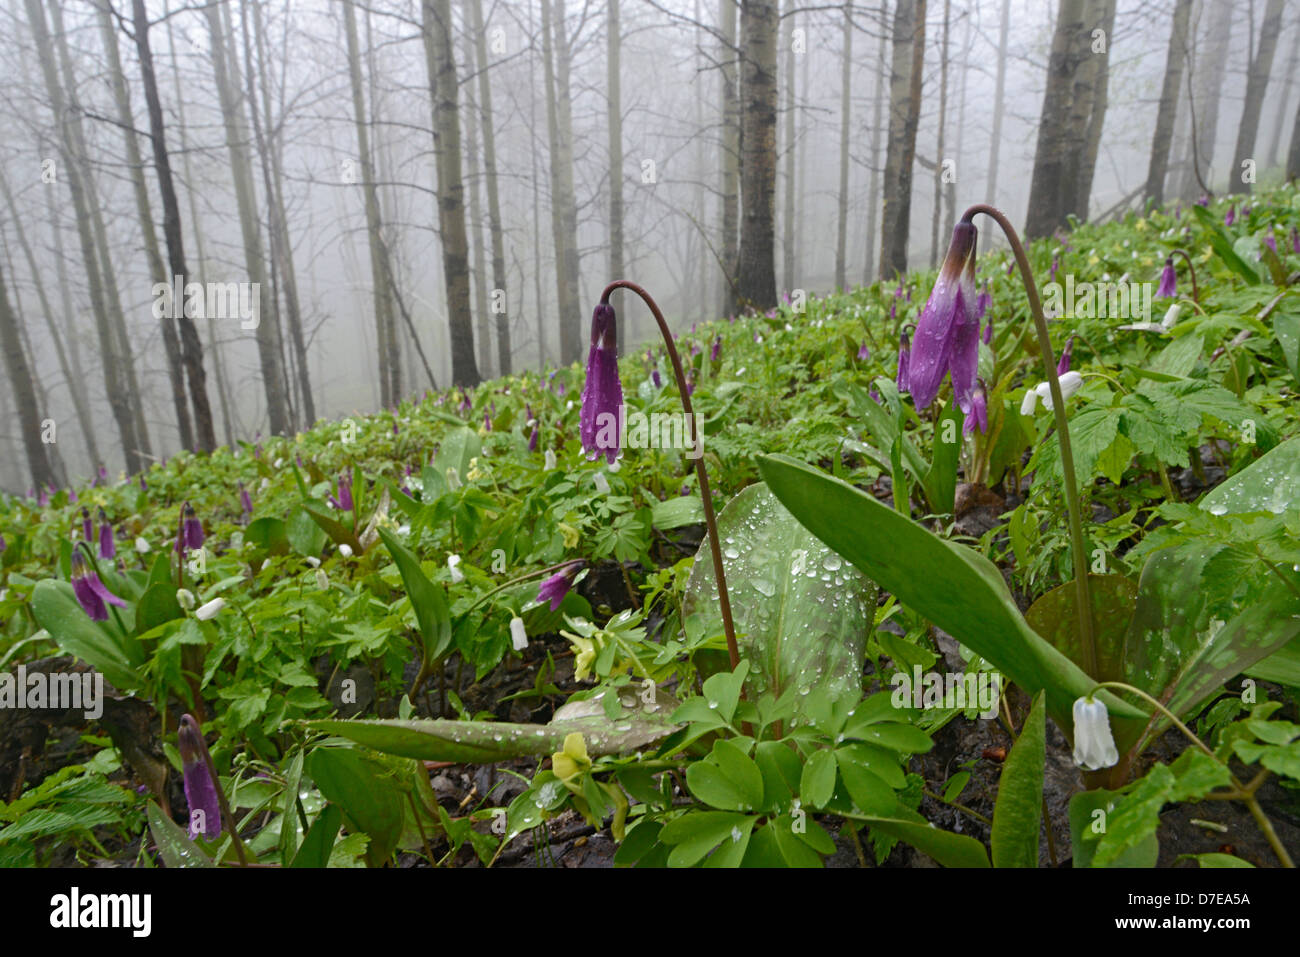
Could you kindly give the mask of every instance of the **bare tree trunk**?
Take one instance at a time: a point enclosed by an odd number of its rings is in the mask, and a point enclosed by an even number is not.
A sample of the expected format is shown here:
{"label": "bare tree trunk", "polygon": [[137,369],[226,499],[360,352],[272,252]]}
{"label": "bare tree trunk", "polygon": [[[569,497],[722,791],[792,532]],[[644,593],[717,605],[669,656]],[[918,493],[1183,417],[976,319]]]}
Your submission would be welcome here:
{"label": "bare tree trunk", "polygon": [[451,36],[452,26],[450,0],[423,0],[423,39],[432,98],[434,148],[437,172],[440,241],[442,246],[448,322],[452,359],[452,378],[455,385],[474,386],[481,381],[475,360],[468,266],[468,251],[462,173],[459,110],[459,86]]}
{"label": "bare tree trunk", "polygon": [[369,143],[353,0],[343,0],[343,15],[348,55],[350,81],[363,192],[372,279],[373,301],[378,349],[378,370],[381,389],[381,403],[386,409],[396,402],[390,370],[389,337],[395,334],[389,285],[390,266],[386,261],[387,251],[381,237],[382,220]]}
{"label": "bare tree trunk", "polygon": [[877,262],[876,254],[877,214],[880,204],[880,184],[881,170],[880,153],[882,122],[886,91],[889,85],[889,74],[887,69],[888,31],[888,3],[884,1],[882,5],[872,119],[870,170],[866,232],[866,248],[863,278],[864,285],[872,283]]}
{"label": "bare tree trunk", "polygon": [[55,202],[55,191],[48,188],[45,192],[47,221],[49,225],[63,320],[62,334],[66,341],[69,362],[74,378],[69,384],[70,391],[76,396],[74,400],[87,410],[87,422],[91,430],[86,439],[91,456],[90,464],[95,465],[105,462],[99,450],[93,412],[88,393],[88,379],[81,360],[79,343],[83,332],[78,328],[77,311],[74,307],[64,251],[60,211]]}
{"label": "bare tree trunk", "polygon": [[[544,369],[546,364],[546,340],[545,303],[543,299],[542,284],[541,250],[542,244],[540,206],[541,178],[537,131],[536,96],[530,93],[529,100],[530,119],[529,132],[531,151],[532,179],[533,265],[536,333],[537,337],[537,359],[539,371]],[[530,92],[536,88],[534,73],[536,55],[529,59]],[[529,8],[529,21],[530,35],[535,35],[532,19],[532,7],[530,3]]]}
{"label": "bare tree trunk", "polygon": [[1300,104],[1298,104],[1288,154],[1286,170],[1286,177],[1288,181],[1293,182],[1300,178]]}
{"label": "bare tree trunk", "polygon": [[563,0],[542,0],[543,49],[546,79],[548,122],[551,157],[551,204],[556,264],[560,362],[574,362],[581,354],[581,335],[576,210],[573,171],[573,149],[569,71],[570,56]]}
{"label": "bare tree trunk", "polygon": [[1026,227],[1027,239],[1051,234],[1057,227],[1064,225],[1077,197],[1077,183],[1067,177],[1073,159],[1069,154],[1074,142],[1069,123],[1071,108],[1074,104],[1076,75],[1089,51],[1085,16],[1086,0],[1060,0],[1052,45],[1030,189]]}
{"label": "bare tree trunk", "polygon": [[1211,165],[1214,157],[1222,89],[1234,16],[1231,0],[1206,0],[1206,24],[1203,36],[1206,56],[1195,61],[1196,73],[1192,87],[1191,105],[1194,129],[1192,144],[1192,162],[1183,178],[1179,194],[1185,197],[1193,196],[1202,189],[1202,179],[1207,187],[1213,180]]}
{"label": "bare tree trunk", "polygon": [[1266,166],[1271,169],[1278,165],[1282,134],[1287,118],[1290,93],[1297,71],[1297,62],[1300,58],[1300,23],[1293,30],[1294,34],[1286,64],[1281,80],[1281,88],[1277,96],[1277,109],[1275,115]]}
{"label": "bare tree trunk", "polygon": [[1159,103],[1143,201],[1160,205],[1164,199],[1164,184],[1168,162],[1169,149],[1176,117],[1188,40],[1188,24],[1192,5],[1191,0],[1177,0],[1174,11],[1161,94]]}
{"label": "bare tree trunk", "polygon": [[945,154],[945,121],[947,116],[949,40],[951,11],[950,0],[944,0],[944,9],[941,40],[940,87],[940,101],[935,162],[935,186],[933,210],[930,255],[930,268],[935,268],[938,264],[940,251],[943,185]]}
{"label": "bare tree trunk", "polygon": [[839,203],[837,231],[835,286],[844,291],[847,287],[847,226],[849,203],[849,149],[852,112],[851,108],[852,46],[853,33],[852,2],[845,4],[842,34],[841,79],[841,111],[839,151],[840,155],[839,186]]}
{"label": "bare tree trunk", "polygon": [[795,0],[786,0],[785,12],[786,28],[784,32],[785,54],[783,102],[784,116],[784,146],[785,150],[782,230],[783,274],[783,286],[787,291],[795,287],[796,257],[797,248],[796,233],[796,199],[798,192],[797,171],[795,74],[796,58],[794,50],[794,38],[795,18],[793,14]]}
{"label": "bare tree trunk", "polygon": [[776,306],[774,201],[776,161],[776,81],[778,21],[776,0],[741,0],[741,197],[743,205],[739,255],[738,294],[743,304],[761,311]]}
{"label": "bare tree trunk", "polygon": [[[247,151],[248,135],[237,94],[238,78],[231,75],[236,68],[227,51],[220,10],[215,4],[206,8],[215,75],[239,214],[248,280],[260,290],[267,286],[250,157]],[[286,436],[292,429],[287,393],[287,384],[282,357],[283,353],[275,295],[261,298],[270,308],[260,309],[256,333],[260,363],[271,433]]]}
{"label": "bare tree trunk", "polygon": [[118,428],[127,471],[138,472],[142,466],[141,451],[136,429],[136,418],[131,403],[138,400],[124,378],[125,359],[122,355],[122,345],[115,333],[109,313],[108,295],[91,225],[91,206],[95,201],[85,180],[77,151],[76,127],[78,114],[66,100],[58,76],[53,45],[40,0],[25,0],[28,17],[51,108],[57,124],[62,173],[66,176],[73,202],[83,264],[95,321],[107,398]]}
{"label": "bare tree trunk", "polygon": [[[607,58],[608,142],[610,178],[609,227],[610,236],[609,269],[609,280],[624,278],[625,271],[624,250],[624,155],[622,139],[621,54],[620,0],[608,0],[607,27]],[[625,347],[628,342],[624,337],[623,318],[621,314],[617,318],[616,340]]]}
{"label": "bare tree trunk", "polygon": [[890,91],[890,122],[883,191],[881,234],[881,255],[878,278],[882,280],[906,272],[913,170],[924,67],[926,0],[899,0],[894,20]]}
{"label": "bare tree trunk", "polygon": [[11,308],[3,275],[0,273],[0,347],[3,351],[6,371],[10,380],[17,410],[19,424],[33,482],[37,489],[57,484],[47,445],[42,440],[42,418],[39,409],[31,371],[19,334],[18,320]]}
{"label": "bare tree trunk", "polygon": [[1005,79],[1008,54],[1008,44],[1010,9],[1010,0],[1002,0],[999,33],[999,44],[997,62],[990,151],[988,170],[988,183],[986,189],[986,202],[997,206],[997,185],[999,165],[999,158],[1005,102]]}
{"label": "bare tree trunk", "polygon": [[86,444],[91,467],[101,461],[95,437],[95,429],[80,374],[69,360],[63,337],[55,321],[56,313],[49,300],[40,271],[6,176],[0,168],[0,184],[15,232],[34,285],[61,370],[67,382],[79,426]]}
{"label": "bare tree trunk", "polygon": [[1249,60],[1248,77],[1242,116],[1234,152],[1234,164],[1230,174],[1230,194],[1250,194],[1254,176],[1246,177],[1246,163],[1250,163],[1252,170],[1256,165],[1255,149],[1261,110],[1277,45],[1284,0],[1269,0],[1264,16],[1258,48]]}
{"label": "bare tree trunk", "polygon": [[738,244],[740,141],[740,109],[738,77],[737,14],[736,0],[720,0],[720,14],[721,48],[719,52],[722,87],[722,160],[721,205],[722,257],[725,269],[724,294],[720,307],[721,315],[733,315],[737,309],[736,280],[738,269]]}
{"label": "bare tree trunk", "polygon": [[[507,306],[507,275],[505,262],[503,229],[500,208],[491,85],[481,0],[472,0],[471,6],[477,67],[479,75],[479,103],[482,116],[484,170],[487,196],[492,258],[493,292],[492,312],[496,317],[497,371],[502,376],[510,373],[512,364],[509,319],[511,311]],[[621,184],[618,180],[620,215],[618,219],[619,263],[622,255]],[[618,166],[611,166],[612,171],[621,168],[621,156]],[[500,296],[500,309],[496,308],[496,298]]]}
{"label": "bare tree trunk", "polygon": [[[484,235],[482,208],[480,197],[481,174],[479,164],[480,149],[479,130],[480,111],[473,84],[468,84],[466,90],[465,117],[466,126],[465,137],[466,187],[468,194],[468,227],[470,232],[472,255],[472,277],[476,315],[477,364],[482,375],[490,376],[492,356],[492,326],[488,287],[487,248]],[[475,39],[470,30],[464,31],[465,61],[470,72],[475,72]]]}

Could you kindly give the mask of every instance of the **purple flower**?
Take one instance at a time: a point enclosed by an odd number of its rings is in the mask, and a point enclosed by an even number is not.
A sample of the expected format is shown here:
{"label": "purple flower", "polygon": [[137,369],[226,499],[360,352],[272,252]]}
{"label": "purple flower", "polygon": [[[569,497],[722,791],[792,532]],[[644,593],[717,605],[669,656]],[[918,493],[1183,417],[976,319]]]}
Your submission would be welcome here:
{"label": "purple flower", "polygon": [[484,425],[484,429],[489,432],[492,431],[492,425],[489,413],[485,410],[483,419]]}
{"label": "purple flower", "polygon": [[714,342],[711,349],[710,358],[712,362],[716,362],[720,360],[721,345],[722,345],[720,336],[718,336]]}
{"label": "purple flower", "polygon": [[918,321],[907,369],[907,384],[918,409],[927,407],[934,401],[946,373],[951,375],[954,394],[960,408],[969,415],[972,392],[975,388],[978,359],[979,326],[975,314],[974,263],[978,232],[973,223],[963,220],[954,228],[953,239],[934,287]]}
{"label": "purple flower", "polygon": [[210,840],[222,834],[222,824],[217,784],[213,777],[208,750],[198,725],[192,715],[184,714],[181,719],[178,735],[178,744],[182,760],[184,793],[190,812],[189,835],[191,839],[201,835]]}
{"label": "purple flower", "polygon": [[241,481],[239,484],[239,493],[244,519],[246,521],[251,517],[253,510],[253,505],[250,493]]}
{"label": "purple flower", "polygon": [[1057,368],[1057,373],[1058,377],[1065,375],[1070,369],[1074,337],[1072,334],[1069,338],[1062,352]]}
{"label": "purple flower", "polygon": [[201,523],[189,502],[185,502],[182,509],[182,518],[175,549],[178,553],[201,548],[204,542],[204,532]]}
{"label": "purple flower", "polygon": [[909,392],[910,339],[906,330],[911,326],[905,327],[900,336],[900,340],[896,378],[896,384],[900,393]]}
{"label": "purple flower", "polygon": [[863,361],[869,358],[870,353],[867,344],[864,342],[860,347],[857,353],[857,360]]}
{"label": "purple flower", "polygon": [[1235,207],[1230,206],[1227,211],[1224,218],[1224,223],[1226,227],[1230,227],[1234,224],[1236,216]]}
{"label": "purple flower", "polygon": [[528,444],[528,451],[531,453],[535,453],[538,446],[540,436],[539,427],[535,424],[530,436]]}
{"label": "purple flower", "polygon": [[1200,198],[1196,202],[1197,205],[1203,207],[1208,207],[1209,203],[1209,199],[1208,195],[1202,194]]}
{"label": "purple flower", "polygon": [[655,388],[658,389],[662,388],[663,384],[661,375],[658,368],[653,369],[651,374],[652,382]]}
{"label": "purple flower", "polygon": [[107,620],[108,614],[106,603],[122,607],[126,607],[126,602],[116,596],[102,583],[94,569],[89,567],[79,548],[73,551],[71,559],[71,574],[74,593],[79,603],[88,616],[95,621]]}
{"label": "purple flower", "polygon": [[680,489],[679,495],[683,497],[690,495],[690,489],[688,484],[683,484]]}
{"label": "purple flower", "polygon": [[108,521],[104,510],[100,507],[98,514],[100,524],[99,533],[99,558],[104,559],[114,559],[116,552],[112,526]]}
{"label": "purple flower", "polygon": [[976,316],[977,320],[982,320],[988,308],[991,304],[991,295],[988,290],[987,281],[981,289],[976,300]]}
{"label": "purple flower", "polygon": [[68,494],[68,500],[69,504],[75,504],[78,500],[77,494],[74,489],[70,487]]}
{"label": "purple flower", "polygon": [[1156,298],[1175,297],[1177,293],[1177,278],[1172,257],[1168,257],[1161,274],[1161,278],[1156,293]]}
{"label": "purple flower", "polygon": [[89,542],[93,540],[94,536],[92,523],[90,515],[87,509],[83,507],[81,510],[82,520],[82,537],[84,541]]}
{"label": "purple flower", "polygon": [[1264,243],[1276,254],[1277,252],[1277,246],[1275,238],[1271,231],[1265,236]]}
{"label": "purple flower", "polygon": [[577,560],[566,564],[554,574],[544,580],[539,587],[538,602],[549,601],[551,611],[557,611],[560,605],[572,587],[577,574],[585,565],[585,561]]}
{"label": "purple flower", "polygon": [[596,459],[602,452],[611,465],[620,453],[620,414],[623,403],[623,393],[618,371],[615,310],[607,301],[602,301],[594,308],[591,326],[591,341],[586,369],[586,378],[581,398],[580,427],[581,443],[589,458]]}
{"label": "purple flower", "polygon": [[98,468],[97,476],[98,482],[105,484],[108,482],[108,474],[105,466],[101,464]]}
{"label": "purple flower", "polygon": [[139,476],[139,484],[142,491],[148,491],[148,486],[145,477],[142,472]]}
{"label": "purple flower", "polygon": [[1059,254],[1054,254],[1050,270],[1050,277],[1051,281],[1055,281],[1058,270],[1059,270],[1060,262]]}
{"label": "purple flower", "polygon": [[334,508],[341,511],[352,511],[354,507],[354,502],[352,494],[352,482],[351,475],[345,472],[340,475],[337,484],[337,497],[331,497],[329,501]]}
{"label": "purple flower", "polygon": [[7,548],[7,544],[3,535],[4,534],[0,534],[0,553],[3,553]]}
{"label": "purple flower", "polygon": [[968,435],[972,433],[977,426],[981,433],[987,433],[988,428],[987,407],[987,395],[982,382],[977,382],[972,394],[970,411],[966,416],[963,427],[964,434]]}

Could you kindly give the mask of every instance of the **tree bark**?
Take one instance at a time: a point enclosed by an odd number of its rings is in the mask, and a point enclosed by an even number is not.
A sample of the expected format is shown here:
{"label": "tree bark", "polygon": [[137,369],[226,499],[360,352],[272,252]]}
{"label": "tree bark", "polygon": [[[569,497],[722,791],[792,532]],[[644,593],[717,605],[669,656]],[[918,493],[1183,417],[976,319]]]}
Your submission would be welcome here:
{"label": "tree bark", "polygon": [[935,181],[930,254],[930,268],[934,268],[938,265],[940,253],[943,185],[945,150],[945,132],[948,96],[948,68],[951,7],[950,0],[944,0],[944,9],[941,40],[940,87],[940,99],[935,164]]}
{"label": "tree bark", "polygon": [[5,366],[14,396],[20,429],[33,483],[37,489],[57,484],[47,445],[42,440],[42,421],[31,371],[19,334],[18,320],[11,308],[3,274],[0,272],[0,347],[3,351]]}
{"label": "tree bark", "polygon": [[786,0],[785,10],[786,28],[784,32],[785,54],[783,101],[784,118],[784,179],[782,224],[783,286],[787,291],[796,285],[795,279],[797,250],[796,229],[796,198],[798,194],[796,132],[796,92],[794,38],[795,18],[793,14],[795,0]]}
{"label": "tree bark", "polygon": [[881,255],[878,278],[882,280],[906,272],[913,169],[923,76],[926,8],[926,0],[898,0],[894,21],[890,85],[890,122],[883,190],[881,226]]}
{"label": "tree bark", "polygon": [[[607,115],[610,189],[609,212],[609,277],[611,281],[625,277],[624,168],[624,153],[622,139],[621,52],[621,24],[619,0],[607,0]],[[626,346],[624,318],[621,313],[617,317],[616,341]]]}
{"label": "tree bark", "polygon": [[[482,176],[479,163],[481,144],[479,134],[480,110],[473,84],[468,84],[466,91],[465,116],[466,127],[465,138],[466,186],[468,194],[468,226],[472,252],[471,271],[476,317],[477,363],[482,376],[490,376],[492,357],[492,327],[488,283],[487,247],[484,235],[482,205],[480,197]],[[465,59],[468,70],[473,74],[476,55],[475,39],[469,29],[464,31]]]}
{"label": "tree bark", "polygon": [[740,185],[743,208],[739,254],[738,295],[743,305],[762,311],[776,306],[774,201],[776,162],[776,116],[777,96],[776,79],[778,20],[776,0],[743,0],[741,7],[741,156]]}
{"label": "tree bark", "polygon": [[880,32],[878,48],[870,147],[870,178],[866,230],[866,248],[863,277],[864,284],[872,283],[877,262],[876,255],[877,215],[880,204],[880,180],[881,176],[880,147],[882,120],[886,91],[889,84],[889,75],[887,69],[887,55],[889,31],[886,27],[888,20],[888,3],[884,2],[882,6]]}
{"label": "tree bark", "polygon": [[1245,179],[1243,164],[1257,159],[1254,155],[1261,110],[1277,45],[1284,0],[1269,0],[1264,16],[1258,48],[1249,61],[1247,86],[1234,154],[1233,168],[1230,172],[1230,194],[1250,194],[1253,184]]}
{"label": "tree bark", "polygon": [[1000,20],[998,57],[997,59],[988,178],[986,189],[986,202],[994,206],[998,203],[997,186],[1005,97],[1005,81],[1008,47],[1010,8],[1010,0],[1002,0]]}
{"label": "tree bark", "polygon": [[551,214],[556,263],[558,318],[561,363],[573,362],[581,356],[581,333],[579,293],[579,270],[576,221],[576,201],[574,188],[572,127],[569,82],[569,53],[563,0],[542,0],[542,25],[551,175]]}
{"label": "tree bark", "polygon": [[1188,25],[1192,4],[1191,0],[1177,0],[1174,10],[1164,76],[1156,121],[1143,201],[1160,205],[1164,199],[1164,185],[1168,163],[1169,150],[1176,118],[1188,42]]}
{"label": "tree bark", "polygon": [[1213,183],[1212,166],[1217,136],[1221,97],[1234,18],[1231,0],[1206,0],[1206,23],[1203,36],[1205,55],[1196,59],[1190,102],[1194,126],[1191,162],[1182,179],[1180,195],[1188,199]]}
{"label": "tree bark", "polygon": [[[503,229],[500,207],[491,84],[481,0],[472,0],[471,10],[476,41],[476,58],[479,77],[479,103],[482,116],[484,171],[486,186],[491,244],[494,304],[497,296],[501,298],[501,310],[494,312],[496,319],[497,369],[499,375],[509,375],[512,367],[508,301]],[[621,244],[621,214],[619,222]]]}
{"label": "tree bark", "polygon": [[1076,76],[1088,51],[1085,24],[1085,0],[1060,0],[1049,63],[1047,81],[1040,121],[1030,190],[1026,228],[1026,239],[1050,235],[1057,227],[1065,225],[1076,197],[1077,183],[1069,178],[1069,169],[1072,163],[1069,153],[1074,141],[1070,124]]}
{"label": "tree bark", "polygon": [[461,159],[459,107],[459,85],[451,37],[452,26],[450,0],[423,0],[423,39],[432,98],[433,132],[439,214],[439,234],[442,248],[448,324],[452,358],[452,380],[455,385],[474,386],[481,381],[475,360],[468,266],[468,250]]}
{"label": "tree bark", "polygon": [[851,110],[852,44],[853,35],[852,2],[845,4],[842,32],[840,127],[839,150],[840,167],[839,172],[839,206],[838,210],[835,283],[839,290],[847,289],[847,225],[849,205],[849,182]]}
{"label": "tree bark", "polygon": [[725,275],[720,311],[722,315],[733,315],[737,309],[736,282],[738,267],[739,178],[740,162],[740,113],[738,79],[737,14],[737,0],[719,0],[721,43],[719,54],[720,63],[722,118],[721,244]]}

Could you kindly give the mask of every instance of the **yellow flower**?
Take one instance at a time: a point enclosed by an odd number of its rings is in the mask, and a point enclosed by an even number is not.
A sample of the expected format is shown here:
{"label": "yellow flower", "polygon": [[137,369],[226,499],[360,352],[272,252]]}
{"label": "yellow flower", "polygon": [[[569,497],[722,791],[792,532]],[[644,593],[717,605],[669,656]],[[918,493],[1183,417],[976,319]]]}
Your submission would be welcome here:
{"label": "yellow flower", "polygon": [[585,679],[590,673],[599,651],[594,640],[581,637],[567,632],[562,632],[574,645],[576,649],[574,679],[579,682]]}
{"label": "yellow flower", "polygon": [[562,751],[552,754],[552,769],[556,776],[567,785],[574,778],[590,769],[592,763],[588,755],[584,739],[581,733],[573,732],[566,736]]}
{"label": "yellow flower", "polygon": [[576,548],[579,544],[581,540],[580,533],[574,528],[560,521],[558,528],[562,533],[564,541],[564,545],[566,549]]}

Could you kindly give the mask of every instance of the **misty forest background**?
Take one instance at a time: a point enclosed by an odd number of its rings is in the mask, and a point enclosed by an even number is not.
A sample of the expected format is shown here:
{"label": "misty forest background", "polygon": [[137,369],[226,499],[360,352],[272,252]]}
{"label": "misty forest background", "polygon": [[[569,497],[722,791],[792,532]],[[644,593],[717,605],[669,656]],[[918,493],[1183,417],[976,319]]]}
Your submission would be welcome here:
{"label": "misty forest background", "polygon": [[[1001,206],[1035,238],[1077,219],[1107,219],[1152,201],[1193,201],[1208,192],[1250,192],[1248,168],[1263,182],[1300,175],[1299,4],[1275,0],[903,0],[838,4],[803,0],[218,0],[3,0],[0,4],[0,112],[6,134],[0,142],[0,486],[14,492],[142,467],[181,448],[208,449],[396,403],[427,390],[577,360],[584,354],[590,311],[607,280],[633,277],[656,293],[676,328],[746,309],[770,309],[786,291],[824,292],[935,265],[962,207],[981,200]],[[254,331],[231,317],[155,317],[153,285],[180,274],[187,282],[260,283],[260,323]],[[651,334],[649,314],[619,302],[623,355]]]}

